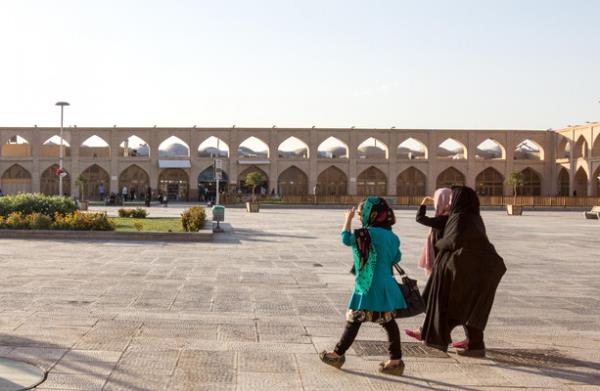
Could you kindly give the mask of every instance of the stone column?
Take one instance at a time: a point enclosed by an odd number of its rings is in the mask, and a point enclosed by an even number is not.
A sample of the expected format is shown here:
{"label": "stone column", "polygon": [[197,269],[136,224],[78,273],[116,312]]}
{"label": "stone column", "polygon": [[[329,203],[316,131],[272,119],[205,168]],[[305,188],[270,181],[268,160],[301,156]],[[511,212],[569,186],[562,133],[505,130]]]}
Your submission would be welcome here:
{"label": "stone column", "polygon": [[437,174],[439,163],[437,156],[437,147],[438,141],[434,135],[432,131],[428,131],[427,134],[428,163],[427,178],[426,193],[432,195],[436,189]]}
{"label": "stone column", "polygon": [[348,195],[357,195],[357,178],[358,174],[357,169],[357,161],[358,155],[357,151],[358,143],[359,138],[357,133],[350,129],[349,146],[348,144],[349,152],[348,150],[349,165],[348,174],[349,172],[348,185]]}
{"label": "stone column", "polygon": [[267,189],[267,194],[271,194],[271,190],[272,191],[278,192],[278,162],[279,158],[278,149],[278,144],[277,129],[272,127],[269,131],[268,145],[269,149],[269,158],[270,162],[269,171],[269,189]]}
{"label": "stone column", "polygon": [[309,149],[309,174],[308,172],[309,180],[309,194],[314,194],[314,189],[318,182],[318,147],[319,143],[318,138],[318,131],[313,128],[310,132],[308,143]]}
{"label": "stone column", "polygon": [[39,132],[33,131],[31,138],[31,143],[32,165],[32,173],[31,171],[32,179],[32,190],[35,194],[41,191],[41,183],[40,158],[40,147],[41,143],[40,136]]}
{"label": "stone column", "polygon": [[119,133],[116,128],[112,128],[110,132],[110,164],[109,162],[110,169],[109,173],[110,177],[110,191],[119,194],[121,189],[119,189],[119,182],[118,180],[120,172],[119,171]]}

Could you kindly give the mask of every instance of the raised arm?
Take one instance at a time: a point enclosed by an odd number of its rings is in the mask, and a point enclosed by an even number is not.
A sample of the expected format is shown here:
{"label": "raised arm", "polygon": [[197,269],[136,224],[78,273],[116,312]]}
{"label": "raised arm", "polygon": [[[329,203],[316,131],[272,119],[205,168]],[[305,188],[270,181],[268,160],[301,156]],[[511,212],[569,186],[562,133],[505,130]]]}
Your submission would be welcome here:
{"label": "raised arm", "polygon": [[426,212],[427,207],[426,203],[430,197],[425,197],[422,202],[417,212],[416,218],[416,222],[423,225],[440,230],[444,229],[447,220],[447,216],[426,217]]}

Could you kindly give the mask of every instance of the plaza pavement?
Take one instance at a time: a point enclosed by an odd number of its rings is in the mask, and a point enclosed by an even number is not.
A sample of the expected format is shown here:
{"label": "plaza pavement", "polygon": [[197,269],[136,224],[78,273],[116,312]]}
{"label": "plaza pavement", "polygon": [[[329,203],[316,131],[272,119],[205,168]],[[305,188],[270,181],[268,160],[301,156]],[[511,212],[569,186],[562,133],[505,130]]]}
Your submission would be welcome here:
{"label": "plaza pavement", "polygon": [[[226,219],[234,230],[219,235],[215,243],[157,243],[0,240],[0,356],[27,360],[50,370],[39,390],[424,390],[558,389],[583,390],[600,389],[600,221],[584,220],[581,212],[529,212],[523,217],[510,217],[500,212],[483,212],[489,235],[509,268],[501,284],[485,336],[491,357],[486,359],[461,358],[452,353],[445,357],[419,355],[419,345],[404,344],[415,354],[405,354],[406,369],[404,378],[378,374],[379,351],[350,350],[343,371],[323,365],[316,356],[319,351],[333,347],[344,326],[345,303],[352,290],[351,251],[338,243],[343,211],[328,209],[264,209],[258,214],[249,214],[241,209],[226,209]],[[402,240],[403,266],[424,285],[423,273],[414,266],[427,230],[414,222],[414,211],[398,211],[395,231]],[[378,325],[365,324],[357,337],[365,347],[369,341],[385,341],[385,334]],[[168,208],[151,208],[151,215],[178,215],[182,208],[173,204]],[[417,326],[423,317],[399,321],[400,329]]]}

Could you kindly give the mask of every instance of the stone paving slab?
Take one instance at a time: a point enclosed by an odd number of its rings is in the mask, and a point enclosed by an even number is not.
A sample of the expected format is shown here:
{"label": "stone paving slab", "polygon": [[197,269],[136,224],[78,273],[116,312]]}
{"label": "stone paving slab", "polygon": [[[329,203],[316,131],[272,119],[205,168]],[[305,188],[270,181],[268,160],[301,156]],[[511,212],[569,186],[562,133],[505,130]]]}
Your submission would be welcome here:
{"label": "stone paving slab", "polygon": [[[334,346],[344,327],[345,304],[352,290],[351,251],[340,244],[339,233],[343,220],[343,210],[313,209],[265,209],[254,215],[239,209],[226,209],[227,232],[216,236],[214,243],[189,243],[89,242],[0,239],[0,356],[34,362],[49,372],[48,380],[40,385],[39,390],[339,390],[446,389],[474,390],[545,389],[582,390],[600,389],[600,281],[600,223],[582,219],[579,212],[530,212],[519,218],[488,211],[483,213],[489,235],[509,267],[501,284],[485,336],[491,355],[485,359],[462,358],[451,352],[447,358],[406,356],[406,375],[400,378],[377,373],[377,363],[386,357],[359,355],[351,348],[342,371],[321,364],[316,353]],[[403,266],[423,286],[426,280],[416,264],[427,230],[414,222],[414,211],[398,211],[395,231],[402,240]],[[386,333],[376,324],[364,324],[357,338],[364,341],[384,341]],[[177,205],[150,211],[156,215],[177,216],[182,209]],[[399,320],[399,328],[418,327],[423,317]],[[554,352],[544,360],[539,352]],[[463,338],[458,327],[453,338]]]}

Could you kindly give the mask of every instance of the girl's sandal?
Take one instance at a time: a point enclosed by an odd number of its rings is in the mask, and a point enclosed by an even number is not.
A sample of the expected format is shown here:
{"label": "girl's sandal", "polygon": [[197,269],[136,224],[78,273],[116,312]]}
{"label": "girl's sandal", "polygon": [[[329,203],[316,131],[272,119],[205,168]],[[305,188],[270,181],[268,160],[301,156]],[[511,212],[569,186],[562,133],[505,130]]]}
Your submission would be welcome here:
{"label": "girl's sandal", "polygon": [[321,361],[328,365],[332,366],[338,369],[342,367],[345,362],[345,356],[339,356],[335,357],[326,351],[324,351],[319,354],[319,359],[320,357]]}
{"label": "girl's sandal", "polygon": [[398,376],[402,376],[405,368],[405,364],[401,359],[398,363],[392,364],[391,364],[387,362],[381,362],[379,366],[379,372],[381,373],[393,375]]}

